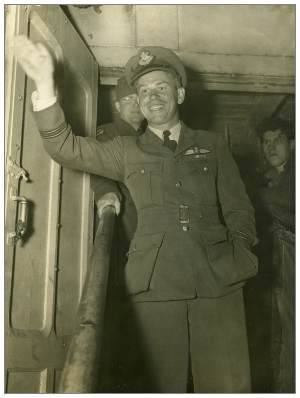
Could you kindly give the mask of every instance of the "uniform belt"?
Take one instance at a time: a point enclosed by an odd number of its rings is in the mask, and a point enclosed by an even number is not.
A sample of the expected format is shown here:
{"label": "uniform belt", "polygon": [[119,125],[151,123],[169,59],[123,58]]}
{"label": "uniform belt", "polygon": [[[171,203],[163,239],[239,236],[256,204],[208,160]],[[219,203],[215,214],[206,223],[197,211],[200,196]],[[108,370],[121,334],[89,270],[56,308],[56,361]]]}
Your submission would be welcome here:
{"label": "uniform belt", "polygon": [[180,227],[184,226],[191,227],[194,225],[202,225],[208,223],[210,225],[215,224],[219,224],[220,220],[217,206],[207,206],[191,207],[187,205],[180,205],[176,206],[164,206],[139,209],[138,214],[138,220],[139,227],[147,225],[167,226],[168,227],[178,226]]}

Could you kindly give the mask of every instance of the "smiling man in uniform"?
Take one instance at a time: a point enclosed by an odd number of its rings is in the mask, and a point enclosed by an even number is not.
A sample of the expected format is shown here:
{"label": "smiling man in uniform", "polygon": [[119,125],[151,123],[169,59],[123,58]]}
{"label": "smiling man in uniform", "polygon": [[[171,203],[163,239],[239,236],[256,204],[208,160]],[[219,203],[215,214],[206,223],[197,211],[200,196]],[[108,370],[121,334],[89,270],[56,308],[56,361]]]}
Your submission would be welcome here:
{"label": "smiling man in uniform", "polygon": [[[130,247],[124,274],[124,283],[133,316],[132,327],[145,355],[137,376],[140,381],[139,392],[183,393],[187,391],[189,372],[193,375],[193,392],[212,393],[225,393],[250,392],[250,373],[242,287],[246,280],[257,273],[257,260],[250,250],[255,241],[254,211],[247,196],[236,165],[228,148],[220,134],[199,130],[193,131],[180,121],[178,107],[184,100],[187,80],[185,69],[177,55],[169,49],[158,47],[141,48],[127,63],[125,72],[128,83],[136,87],[141,109],[148,122],[148,129],[139,137],[117,137],[113,141],[101,143],[92,138],[74,135],[55,96],[53,76],[53,63],[45,47],[20,39],[23,43],[16,46],[16,54],[25,71],[35,82],[37,89],[33,104],[34,116],[46,150],[52,158],[65,166],[112,178],[125,183],[131,194],[138,211],[138,226]],[[138,340],[128,341],[133,349]]]}

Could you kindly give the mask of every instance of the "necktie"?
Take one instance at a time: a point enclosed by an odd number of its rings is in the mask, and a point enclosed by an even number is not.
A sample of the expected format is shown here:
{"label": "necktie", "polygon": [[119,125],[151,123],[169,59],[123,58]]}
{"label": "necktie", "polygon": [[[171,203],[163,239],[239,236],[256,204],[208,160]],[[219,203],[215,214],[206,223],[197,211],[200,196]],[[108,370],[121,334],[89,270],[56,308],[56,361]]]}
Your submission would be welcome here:
{"label": "necktie", "polygon": [[169,138],[171,134],[170,131],[166,130],[163,133],[163,145],[170,149],[171,151],[175,152],[177,146],[177,142],[176,141]]}

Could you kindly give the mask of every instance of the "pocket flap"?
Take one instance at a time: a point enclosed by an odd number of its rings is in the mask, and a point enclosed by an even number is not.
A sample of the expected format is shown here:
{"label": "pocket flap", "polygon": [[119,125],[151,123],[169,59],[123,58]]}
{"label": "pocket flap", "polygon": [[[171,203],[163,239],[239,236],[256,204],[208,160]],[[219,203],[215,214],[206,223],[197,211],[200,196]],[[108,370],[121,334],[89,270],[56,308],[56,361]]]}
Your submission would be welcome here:
{"label": "pocket flap", "polygon": [[128,178],[133,174],[138,173],[143,174],[151,172],[160,173],[162,170],[162,162],[149,162],[147,163],[131,163],[127,165],[127,170],[126,177]]}
{"label": "pocket flap", "polygon": [[163,231],[162,233],[157,233],[153,234],[136,236],[132,242],[130,249],[129,254],[134,251],[140,250],[144,250],[150,248],[157,248],[161,246],[164,235]]}
{"label": "pocket flap", "polygon": [[196,171],[204,175],[204,176],[209,175],[213,172],[215,172],[216,166],[216,161],[212,158],[209,159],[197,158],[194,156],[191,157],[187,156],[183,159],[182,164],[182,174],[189,174]]}
{"label": "pocket flap", "polygon": [[226,286],[231,286],[243,283],[250,278],[257,274],[258,266],[257,258],[247,249],[237,241],[233,240],[215,242],[217,244],[210,244],[206,245],[206,248],[209,264],[214,275],[219,284]]}
{"label": "pocket flap", "polygon": [[204,230],[206,231],[201,231],[201,239],[202,237],[204,243],[209,244],[213,244],[225,241],[229,240],[228,239],[228,235],[227,230],[224,226],[224,228],[210,229]]}

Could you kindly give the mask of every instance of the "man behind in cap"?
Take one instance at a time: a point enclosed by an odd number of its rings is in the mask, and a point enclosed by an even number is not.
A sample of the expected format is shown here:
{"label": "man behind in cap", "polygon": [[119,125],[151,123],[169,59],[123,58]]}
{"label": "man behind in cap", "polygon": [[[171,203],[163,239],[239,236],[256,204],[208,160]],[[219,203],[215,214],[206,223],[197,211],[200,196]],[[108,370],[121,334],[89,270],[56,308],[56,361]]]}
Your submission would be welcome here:
{"label": "man behind in cap", "polygon": [[242,288],[246,280],[257,273],[257,260],[250,250],[255,241],[254,211],[247,196],[236,165],[227,146],[220,135],[205,131],[189,129],[179,118],[178,106],[184,101],[186,80],[185,69],[179,58],[170,50],[159,47],[142,48],[126,64],[126,79],[136,87],[141,109],[148,122],[146,133],[138,137],[117,137],[112,141],[101,143],[90,137],[74,136],[55,97],[52,60],[45,48],[23,40],[16,45],[16,54],[21,65],[37,86],[34,114],[46,151],[62,165],[105,176],[126,183],[138,210],[138,226],[130,247],[124,274],[124,283],[132,316],[127,342],[128,354],[137,349],[145,356],[135,363],[135,386],[128,387],[128,392],[186,393],[190,372],[193,378],[193,391],[207,393],[250,392],[249,362]]}

